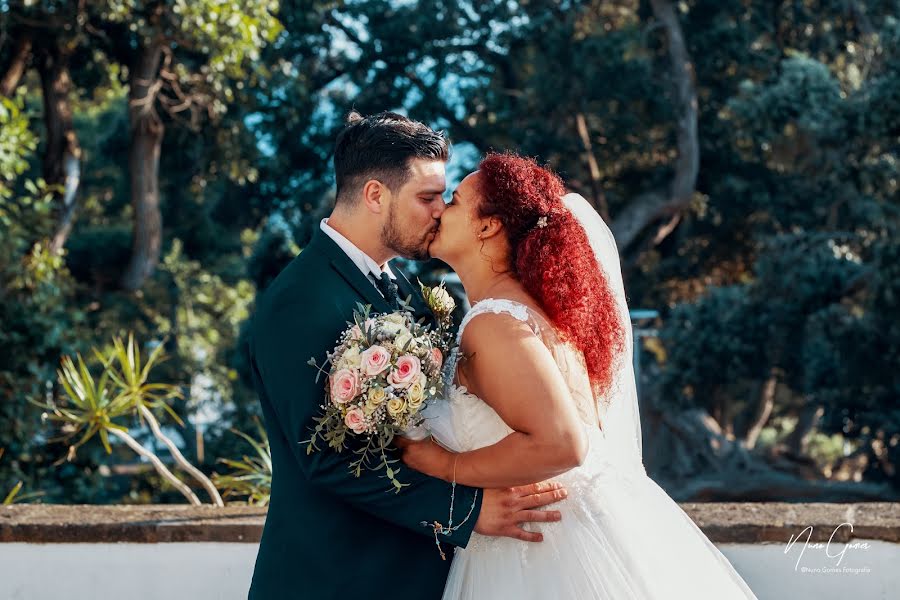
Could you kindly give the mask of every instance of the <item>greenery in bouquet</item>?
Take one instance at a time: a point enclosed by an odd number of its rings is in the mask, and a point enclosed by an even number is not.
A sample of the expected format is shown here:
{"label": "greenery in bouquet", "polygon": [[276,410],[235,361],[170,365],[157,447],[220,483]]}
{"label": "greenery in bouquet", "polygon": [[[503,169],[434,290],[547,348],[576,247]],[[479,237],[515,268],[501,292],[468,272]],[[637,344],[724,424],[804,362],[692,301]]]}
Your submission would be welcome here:
{"label": "greenery in bouquet", "polygon": [[440,339],[440,348],[444,352],[444,356],[448,356],[455,342],[455,332],[453,324],[452,314],[456,307],[455,300],[442,283],[433,287],[426,286],[419,280],[419,284],[424,301],[432,312],[435,318],[437,333]]}

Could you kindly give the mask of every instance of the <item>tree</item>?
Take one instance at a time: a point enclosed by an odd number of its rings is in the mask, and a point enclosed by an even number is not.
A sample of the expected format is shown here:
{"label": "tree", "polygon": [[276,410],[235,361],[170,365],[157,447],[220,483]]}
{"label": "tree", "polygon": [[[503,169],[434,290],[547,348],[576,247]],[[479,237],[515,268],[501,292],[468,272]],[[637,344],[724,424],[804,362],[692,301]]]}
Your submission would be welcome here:
{"label": "tree", "polygon": [[12,51],[7,60],[0,90],[0,94],[9,97],[18,89],[30,65],[34,66],[39,75],[42,92],[45,133],[43,159],[43,179],[52,186],[57,205],[56,210],[57,226],[50,243],[51,250],[57,252],[63,247],[72,227],[81,168],[81,149],[73,126],[72,99],[73,88],[69,65],[79,46],[80,28],[76,3],[55,1],[37,4],[21,1],[4,2],[3,22],[0,26],[13,41]]}
{"label": "tree", "polygon": [[[144,340],[163,340],[173,360],[160,366],[159,378],[182,386],[172,408],[185,416],[211,409],[210,428],[185,422],[183,453],[200,455],[193,440],[204,438],[213,456],[239,456],[247,450],[229,428],[248,431],[258,410],[243,345],[254,298],[303,247],[333,200],[330,158],[343,113],[354,107],[365,113],[394,108],[448,132],[455,146],[453,170],[472,169],[483,151],[506,148],[537,157],[560,171],[570,188],[589,198],[619,236],[630,304],[660,309],[662,339],[646,341],[655,358],[644,363],[643,405],[649,471],[678,498],[886,498],[897,477],[896,323],[898,48],[894,3],[815,0],[796,2],[594,0],[355,2],[281,2],[275,25],[272,4],[187,3],[188,2],[5,3],[0,15],[0,84],[8,93],[0,147],[7,148],[1,245],[0,374],[11,400],[56,392],[53,368],[62,354],[75,355],[131,329]],[[66,470],[50,469],[38,422],[18,401],[1,403],[0,447],[7,448],[0,472],[33,490],[40,479],[49,498],[170,498],[154,488],[154,475],[127,481],[96,475],[102,449],[89,443]],[[80,155],[78,214],[60,257],[48,250],[64,214],[64,186],[42,185],[49,139],[39,61],[49,51],[44,67],[67,65],[70,83],[55,106],[67,98],[71,127]],[[56,143],[53,162],[64,174],[66,143]],[[141,56],[152,59],[145,78],[135,77]],[[135,153],[142,169],[131,169],[125,158]],[[424,279],[441,264],[418,266]],[[124,272],[134,275],[126,291],[121,285]]]}
{"label": "tree", "polygon": [[[897,81],[889,63],[896,52],[890,3],[805,2],[803,3],[694,2],[457,2],[368,2],[324,9],[322,19],[334,42],[317,54],[315,74],[328,83],[318,94],[320,120],[278,121],[279,131],[267,130],[279,155],[291,156],[291,139],[305,139],[310,166],[295,162],[316,183],[331,149],[319,140],[340,125],[335,117],[352,105],[364,112],[396,108],[449,131],[457,146],[471,144],[479,151],[508,148],[543,159],[562,172],[571,187],[592,199],[600,214],[608,215],[622,251],[632,303],[665,307],[665,360],[655,402],[648,401],[648,425],[664,427],[658,459],[650,465],[658,474],[674,473],[666,484],[703,497],[735,490],[758,497],[879,497],[884,487],[820,486],[836,464],[834,456],[785,455],[781,442],[802,450],[836,431],[854,440],[858,421],[848,430],[833,425],[854,402],[835,391],[836,403],[821,403],[809,388],[811,352],[803,350],[808,332],[824,330],[814,314],[850,304],[863,311],[879,270],[867,240],[889,238],[875,223],[895,222],[889,198],[896,195],[896,159],[894,95],[885,91]],[[876,447],[893,448],[897,430],[889,417],[873,436]],[[862,364],[850,361],[859,384],[871,378]],[[864,267],[834,257],[846,246]],[[843,337],[827,342],[833,359]],[[718,479],[714,486],[700,475],[706,469]],[[873,111],[875,97],[886,108]]]}
{"label": "tree", "polygon": [[[165,124],[160,112],[196,130],[202,113],[214,120],[222,115],[234,97],[234,88],[242,88],[244,79],[251,77],[261,48],[279,34],[280,26],[274,15],[278,7],[277,0],[249,3],[206,1],[200,2],[149,0],[145,2],[116,2],[90,16],[92,27],[98,32],[113,60],[128,68],[129,86],[128,102],[130,131],[129,166],[134,227],[131,259],[122,278],[123,288],[136,291],[154,271],[159,261],[163,235],[159,188],[159,165]],[[188,120],[181,116],[187,110]]]}

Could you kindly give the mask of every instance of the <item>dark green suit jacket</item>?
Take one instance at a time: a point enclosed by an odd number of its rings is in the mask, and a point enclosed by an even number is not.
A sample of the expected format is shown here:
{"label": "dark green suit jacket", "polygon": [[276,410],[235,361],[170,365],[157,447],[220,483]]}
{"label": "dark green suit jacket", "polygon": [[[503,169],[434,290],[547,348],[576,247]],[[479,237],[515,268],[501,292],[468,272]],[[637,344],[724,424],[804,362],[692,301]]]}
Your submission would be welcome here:
{"label": "dark green suit jacket", "polygon": [[[250,600],[315,599],[374,597],[396,600],[440,598],[449,568],[449,560],[441,561],[432,530],[421,522],[448,524],[451,485],[402,466],[397,478],[410,485],[396,494],[383,474],[365,470],[358,479],[349,470],[350,450],[338,453],[321,444],[320,450],[307,456],[305,441],[325,396],[326,377],[316,382],[316,370],[306,363],[313,356],[321,363],[347,325],[358,302],[371,305],[373,312],[389,312],[387,302],[336,243],[318,229],[307,247],[279,275],[261,296],[253,319],[250,343],[251,365],[271,447],[273,470],[271,499],[249,594]],[[461,523],[476,497],[476,489],[457,485],[453,522]],[[455,546],[466,546],[478,516],[482,495],[479,491],[474,511],[464,526],[443,540]],[[414,300],[421,296],[401,274],[397,275],[401,298],[411,294]],[[418,310],[427,310],[419,300]]]}

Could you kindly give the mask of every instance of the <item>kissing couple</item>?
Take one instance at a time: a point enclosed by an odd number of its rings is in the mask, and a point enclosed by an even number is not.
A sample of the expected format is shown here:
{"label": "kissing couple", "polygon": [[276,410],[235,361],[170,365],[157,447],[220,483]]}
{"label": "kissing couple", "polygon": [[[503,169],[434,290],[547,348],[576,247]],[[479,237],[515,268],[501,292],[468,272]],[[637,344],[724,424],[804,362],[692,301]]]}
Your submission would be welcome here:
{"label": "kissing couple", "polygon": [[[355,598],[494,600],[530,599],[615,600],[743,599],[756,597],[726,559],[672,499],[646,474],[642,463],[640,425],[632,360],[632,335],[617,248],[609,228],[583,197],[567,192],[559,176],[529,159],[510,154],[488,154],[444,202],[449,144],[443,134],[406,117],[388,112],[365,117],[353,112],[337,138],[334,154],[336,204],[304,249],[263,292],[253,317],[249,346],[251,366],[271,447],[273,474],[270,504],[249,593],[250,600]],[[358,304],[370,305],[376,314],[397,311],[406,297],[418,316],[429,312],[420,293],[390,260],[398,256],[414,260],[441,259],[458,274],[472,306],[455,332],[457,345],[444,364],[446,396],[425,407],[426,439],[395,438],[389,452],[404,462],[405,487],[396,493],[376,471],[350,472],[346,452],[308,452],[305,444],[328,388],[307,365],[308,357],[324,355],[352,319]],[[442,546],[456,550],[444,561]]]}

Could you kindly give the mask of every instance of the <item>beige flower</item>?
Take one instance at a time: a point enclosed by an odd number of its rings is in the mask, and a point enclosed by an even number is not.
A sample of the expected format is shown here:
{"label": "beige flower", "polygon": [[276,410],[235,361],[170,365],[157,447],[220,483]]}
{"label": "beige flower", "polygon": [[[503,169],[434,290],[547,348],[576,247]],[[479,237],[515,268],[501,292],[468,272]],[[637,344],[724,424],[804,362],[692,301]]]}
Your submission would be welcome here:
{"label": "beige flower", "polygon": [[417,412],[421,407],[425,398],[425,385],[427,381],[426,376],[422,375],[417,380],[412,383],[407,390],[408,405],[411,412]]}
{"label": "beige flower", "polygon": [[380,387],[373,387],[368,390],[368,396],[367,401],[372,403],[376,407],[382,404],[386,398],[386,393],[384,389]]}
{"label": "beige flower", "polygon": [[405,412],[407,407],[407,403],[403,400],[399,398],[393,398],[388,401],[387,408],[388,413],[391,417],[396,418],[400,416]]}

